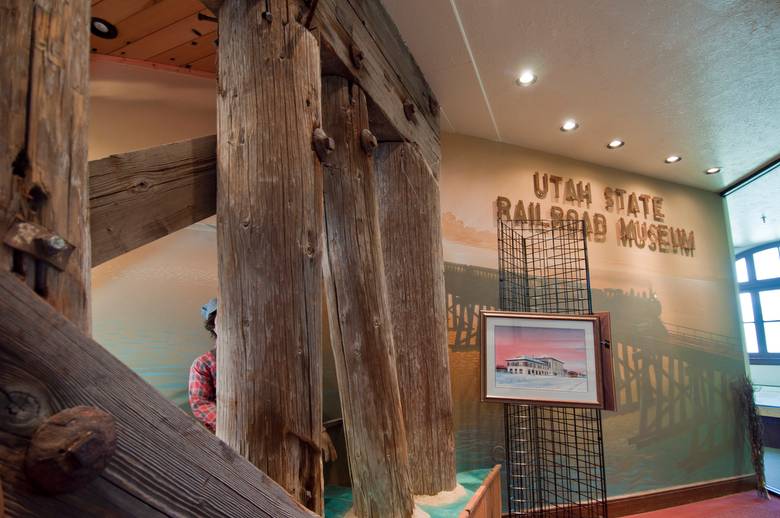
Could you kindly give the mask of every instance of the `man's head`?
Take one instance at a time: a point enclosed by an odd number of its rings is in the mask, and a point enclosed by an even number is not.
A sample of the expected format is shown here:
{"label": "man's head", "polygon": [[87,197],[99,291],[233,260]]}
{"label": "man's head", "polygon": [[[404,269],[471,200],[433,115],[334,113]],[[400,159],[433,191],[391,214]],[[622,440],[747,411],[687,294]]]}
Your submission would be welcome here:
{"label": "man's head", "polygon": [[201,307],[201,315],[204,321],[204,328],[211,334],[213,338],[217,337],[216,330],[217,298],[213,298]]}

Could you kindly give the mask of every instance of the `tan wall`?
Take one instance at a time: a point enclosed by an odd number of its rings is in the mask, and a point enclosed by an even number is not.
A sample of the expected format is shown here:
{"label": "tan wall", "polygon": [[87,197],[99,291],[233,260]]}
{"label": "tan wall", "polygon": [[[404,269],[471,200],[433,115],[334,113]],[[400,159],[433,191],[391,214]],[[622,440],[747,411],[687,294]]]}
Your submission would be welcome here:
{"label": "tan wall", "polygon": [[[607,214],[609,233],[606,243],[590,246],[595,307],[612,311],[623,364],[618,370],[623,410],[617,414],[604,414],[609,493],[614,495],[728,476],[750,471],[736,436],[735,415],[721,380],[744,370],[735,337],[736,316],[722,210],[716,195],[564,158],[460,136],[444,135],[441,188],[452,346],[451,357],[453,392],[456,403],[458,469],[489,467],[502,458],[503,424],[501,405],[480,404],[474,316],[479,307],[497,305],[496,246],[493,202],[498,195],[535,202],[531,176],[535,170],[591,181],[595,207],[601,206],[600,191],[607,185],[664,196],[667,221],[695,231],[697,249],[693,258],[617,247],[613,215]],[[94,334],[97,340],[136,370],[163,393],[186,408],[186,376],[192,359],[212,345],[199,320],[199,306],[216,292],[216,235],[208,223],[196,225],[93,269]],[[113,64],[92,65],[90,159],[215,132],[214,82],[204,79]],[[679,335],[667,332],[670,323],[725,335],[726,344],[716,343],[709,349],[708,341],[691,339],[681,347]],[[326,417],[337,417],[338,407],[332,365],[325,364]],[[658,402],[674,410],[653,423]],[[674,381],[681,373],[694,381],[668,384],[669,370]],[[660,375],[661,397],[655,395]]]}
{"label": "tan wall", "polygon": [[[441,191],[452,351],[453,381],[459,432],[464,443],[479,442],[486,463],[494,447],[502,441],[500,410],[478,401],[476,336],[461,331],[479,308],[497,304],[498,279],[489,277],[498,265],[496,238],[496,198],[503,195],[513,202],[541,202],[542,218],[550,218],[550,205],[577,209],[577,203],[538,199],[534,192],[533,173],[540,172],[590,183],[593,201],[587,212],[604,214],[608,227],[604,243],[592,241],[588,244],[594,309],[612,312],[617,374],[621,411],[604,413],[607,474],[610,495],[622,494],[735,475],[750,471],[737,433],[738,419],[731,397],[731,381],[745,371],[738,335],[736,302],[722,201],[716,194],[540,152],[463,136],[444,134]],[[665,223],[695,232],[695,250],[692,256],[621,246],[617,236],[618,214],[605,209],[603,194],[605,186],[662,197]],[[469,463],[481,457],[472,450]]]}
{"label": "tan wall", "polygon": [[182,73],[166,72],[138,66],[100,61],[92,61],[90,69],[89,159],[93,160],[112,154],[139,149],[216,133],[216,84],[215,80]]}

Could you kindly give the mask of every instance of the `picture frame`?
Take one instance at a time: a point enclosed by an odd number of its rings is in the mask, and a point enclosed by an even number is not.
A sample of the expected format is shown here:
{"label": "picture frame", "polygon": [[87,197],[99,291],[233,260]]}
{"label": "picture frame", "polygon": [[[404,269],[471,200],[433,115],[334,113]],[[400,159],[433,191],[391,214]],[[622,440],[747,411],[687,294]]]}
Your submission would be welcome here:
{"label": "picture frame", "polygon": [[604,408],[604,357],[601,333],[604,316],[484,311],[480,311],[481,374],[482,400],[488,402],[514,403],[593,408]]}

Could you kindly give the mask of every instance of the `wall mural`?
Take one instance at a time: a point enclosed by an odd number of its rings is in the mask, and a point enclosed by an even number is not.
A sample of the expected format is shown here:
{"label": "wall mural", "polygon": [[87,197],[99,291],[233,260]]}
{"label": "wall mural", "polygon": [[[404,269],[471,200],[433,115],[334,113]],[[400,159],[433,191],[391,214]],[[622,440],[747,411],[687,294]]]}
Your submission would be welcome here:
{"label": "wall mural", "polygon": [[[605,447],[608,495],[613,496],[733,476],[752,472],[733,401],[731,382],[744,372],[742,351],[737,339],[736,311],[722,208],[716,195],[525,150],[447,134],[443,138],[442,201],[447,308],[458,471],[488,467],[504,459],[503,405],[480,402],[478,328],[480,309],[498,309],[498,283],[495,222],[498,192],[511,201],[508,209],[513,217],[521,200],[528,218],[528,200],[534,200],[533,214],[548,218],[576,209],[580,217],[587,208],[593,230],[589,244],[594,310],[612,313],[615,372],[620,412],[604,412]],[[212,346],[200,320],[199,307],[217,292],[216,237],[212,221],[194,225],[93,269],[93,333],[96,339],[187,412],[186,377],[192,360]],[[677,253],[650,253],[650,241],[642,248],[618,238],[621,218],[625,224],[665,226],[685,230],[691,250],[678,246]],[[332,356],[324,351],[324,420],[338,421],[340,410]],[[343,441],[336,437],[342,461],[330,466],[327,483],[338,483],[347,479]],[[540,192],[547,174],[547,194],[537,198],[533,173],[538,171]],[[675,246],[671,232],[668,238],[655,238],[656,249]],[[664,222],[656,221],[651,198],[664,199],[656,208]],[[604,188],[608,186],[614,190],[612,211]],[[622,209],[615,185],[624,185]],[[565,200],[567,194],[576,198],[580,181],[580,200]],[[563,201],[555,199],[556,184]],[[597,229],[606,239],[599,243]]]}
{"label": "wall mural", "polygon": [[736,311],[722,204],[717,195],[535,151],[459,136],[443,136],[442,207],[450,355],[457,435],[458,469],[469,469],[503,460],[503,405],[479,402],[479,310],[498,308],[498,289],[496,218],[545,221],[584,219],[587,233],[594,310],[612,314],[613,352],[619,412],[604,412],[605,456],[608,496],[614,496],[728,477],[752,472],[737,419],[732,382],[744,373],[744,359],[737,335]]}
{"label": "wall mural", "polygon": [[[743,439],[733,424],[735,412],[731,382],[743,372],[734,339],[663,322],[660,318],[660,303],[653,293],[594,289],[593,295],[594,310],[611,312],[613,318],[614,360],[619,412],[604,412],[606,470],[609,496],[723,477],[750,471],[749,462],[736,452],[742,451]],[[479,396],[479,311],[498,307],[498,270],[451,263],[445,263],[450,360],[455,417],[458,470],[472,469],[503,461],[503,412],[501,404],[481,403]]]}

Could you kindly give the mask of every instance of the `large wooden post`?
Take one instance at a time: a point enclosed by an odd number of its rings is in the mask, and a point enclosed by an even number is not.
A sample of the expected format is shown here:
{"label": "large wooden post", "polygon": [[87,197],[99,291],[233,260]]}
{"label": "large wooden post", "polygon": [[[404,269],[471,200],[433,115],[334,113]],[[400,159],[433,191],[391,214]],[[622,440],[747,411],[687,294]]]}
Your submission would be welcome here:
{"label": "large wooden post", "polygon": [[443,257],[441,235],[439,184],[422,156],[413,145],[406,143],[387,143],[379,146],[375,156],[375,163],[383,254],[388,290],[400,390],[409,450],[413,492],[418,495],[431,495],[456,488],[453,423],[447,340]]}
{"label": "large wooden post", "polygon": [[361,134],[369,128],[365,94],[360,88],[339,77],[325,77],[323,81],[323,128],[336,142],[335,150],[324,163],[325,215],[325,256],[323,260],[332,346],[334,352],[352,482],[355,515],[361,518],[409,518],[414,508],[410,484],[407,445],[403,423],[381,249],[377,208],[369,143],[361,145]]}
{"label": "large wooden post", "polygon": [[320,446],[321,422],[321,331],[322,291],[321,251],[322,213],[322,173],[312,145],[312,132],[320,123],[320,71],[319,48],[316,38],[294,19],[294,1],[225,0],[219,11],[218,147],[218,197],[217,206],[220,301],[218,312],[218,334],[217,435],[284,487],[293,496],[312,510],[322,512],[323,482]]}
{"label": "large wooden post", "polygon": [[0,4],[0,147],[0,242],[0,270],[17,272],[39,294],[86,333],[90,333],[90,246],[88,218],[87,165],[87,117],[89,54],[88,40],[90,4],[88,0],[57,1],[25,0],[3,0]]}

